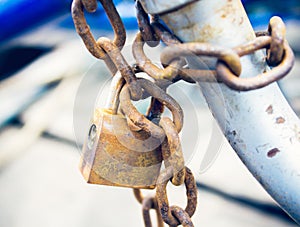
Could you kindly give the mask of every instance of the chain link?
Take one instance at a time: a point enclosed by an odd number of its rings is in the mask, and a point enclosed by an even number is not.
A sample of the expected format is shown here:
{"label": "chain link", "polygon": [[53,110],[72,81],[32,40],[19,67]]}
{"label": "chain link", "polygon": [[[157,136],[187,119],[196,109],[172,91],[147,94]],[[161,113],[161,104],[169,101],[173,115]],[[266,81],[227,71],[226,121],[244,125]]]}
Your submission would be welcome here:
{"label": "chain link", "polygon": [[[126,116],[135,124],[139,127],[147,132],[151,133],[152,136],[156,138],[164,138],[165,134],[162,128],[158,126],[149,120],[135,108],[131,101],[127,85],[122,90],[120,94],[120,106]],[[153,97],[157,99],[167,107],[172,112],[173,118],[174,123],[178,132],[180,132],[182,128],[183,122],[183,111],[180,105],[170,96],[164,91],[156,85],[148,80],[141,78],[138,80],[138,84],[149,94]]]}
{"label": "chain link", "polygon": [[165,163],[165,167],[167,168],[171,168],[172,175],[167,177],[172,179],[172,183],[177,186],[178,186],[184,183],[185,176],[184,159],[183,155],[179,136],[175,126],[171,119],[166,117],[162,117],[159,123],[159,124],[162,128],[167,138],[166,139],[162,145],[162,156]]}
{"label": "chain link", "polygon": [[[254,77],[244,78],[239,77],[235,74],[222,62],[218,60],[217,67],[217,75],[218,79],[224,83],[229,87],[236,90],[243,91],[247,91],[256,89],[261,88],[270,84],[282,78],[290,72],[294,63],[294,57],[293,53],[286,40],[283,45],[284,51],[284,56],[282,60],[279,65],[270,70],[258,75]],[[257,37],[254,41],[248,42],[250,43],[235,48],[239,55],[239,56],[243,56],[247,54],[252,53],[257,50],[266,47],[270,45],[272,41],[272,38],[268,36]]]}
{"label": "chain link", "polygon": [[270,46],[270,47],[267,52],[267,60],[269,65],[272,66],[276,66],[282,61],[285,49],[285,39],[286,31],[284,23],[280,17],[276,16],[275,16],[270,19],[268,30],[271,35],[272,39]]}
{"label": "chain link", "polygon": [[135,197],[137,200],[142,206],[143,217],[144,221],[145,227],[152,227],[152,223],[150,215],[150,210],[153,209],[156,211],[157,222],[157,226],[159,227],[163,227],[164,226],[162,218],[158,207],[157,198],[154,196],[150,196],[144,197],[140,189],[133,189],[133,190]]}
{"label": "chain link", "polygon": [[145,72],[153,78],[157,80],[166,79],[172,80],[174,78],[178,75],[179,71],[180,68],[185,65],[185,61],[183,59],[179,60],[172,61],[166,68],[162,69],[157,66],[153,63],[151,61],[146,55],[143,50],[144,42],[143,38],[141,33],[137,33],[136,37],[133,43],[132,50],[132,52],[137,64],[141,70]]}
{"label": "chain link", "polygon": [[181,208],[177,206],[172,206],[170,207],[172,215],[176,218],[183,227],[194,227],[193,223],[192,222],[191,218],[187,212]]}
{"label": "chain link", "polygon": [[[168,200],[166,187],[169,180],[173,173],[172,169],[168,168],[166,170],[162,171],[157,181],[156,191],[156,195],[158,203],[158,206],[160,210],[162,217],[162,218],[165,222],[166,223],[171,226],[177,226],[180,224],[179,220],[175,217],[173,216],[169,202]],[[195,180],[191,171],[188,167],[185,167],[185,177],[184,182],[186,189],[187,201],[187,205],[185,209],[189,217],[192,217],[196,209],[197,203],[197,189],[196,185]]]}
{"label": "chain link", "polygon": [[[193,226],[191,218],[195,212],[197,201],[197,190],[194,177],[190,169],[185,166],[179,135],[183,125],[183,112],[181,107],[166,91],[167,87],[171,84],[181,80],[191,83],[199,82],[222,83],[232,89],[240,91],[248,91],[263,87],[286,76],[294,64],[294,55],[285,38],[285,25],[279,17],[272,17],[270,21],[268,31],[257,32],[254,40],[245,44],[232,48],[197,42],[189,43],[183,43],[159,22],[159,18],[155,16],[149,17],[140,3],[136,1],[137,20],[139,29],[132,46],[132,50],[136,63],[133,67],[129,65],[121,52],[126,40],[126,32],[122,21],[114,5],[112,0],[99,0],[109,19],[115,35],[113,40],[103,37],[95,39],[91,32],[84,15],[84,10],[91,13],[96,11],[98,5],[96,0],[73,0],[72,7],[72,15],[77,32],[80,36],[89,52],[95,57],[104,61],[113,75],[119,71],[123,78],[120,89],[120,111],[127,117],[127,121],[131,129],[135,131],[144,130],[154,137],[162,139],[161,151],[165,167],[158,177],[156,188],[156,196],[150,196],[144,197],[139,189],[134,189],[134,195],[142,206],[145,227],[152,227],[152,222],[150,216],[150,209],[156,210],[158,227],[163,227],[163,221],[172,227],[180,225],[188,227]],[[248,78],[241,78],[242,67],[240,58],[266,48],[266,60],[271,69],[261,74]],[[186,188],[187,204],[185,209],[175,206],[169,206],[166,187],[169,181],[176,186],[184,184]],[[217,58],[215,69],[190,69],[185,59],[192,56]],[[155,64],[147,57],[144,51],[144,44],[154,48],[161,41],[167,45],[162,52],[160,58],[162,67]],[[132,102],[151,96],[151,104],[145,116],[136,109]],[[144,72],[154,80],[154,82],[135,76],[139,72]],[[166,106],[172,113],[172,119],[161,116]]]}

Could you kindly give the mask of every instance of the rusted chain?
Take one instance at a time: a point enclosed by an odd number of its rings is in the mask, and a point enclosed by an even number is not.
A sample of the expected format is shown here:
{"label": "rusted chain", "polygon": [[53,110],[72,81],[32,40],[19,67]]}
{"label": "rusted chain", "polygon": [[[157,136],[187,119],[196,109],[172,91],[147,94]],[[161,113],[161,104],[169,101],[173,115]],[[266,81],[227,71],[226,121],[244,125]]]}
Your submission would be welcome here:
{"label": "rusted chain", "polygon": [[[135,59],[140,70],[145,72],[153,78],[157,80],[163,79],[167,79],[173,82],[180,80],[186,81],[190,83],[195,83],[195,81],[202,82],[217,82],[216,77],[216,72],[213,70],[204,70],[184,68],[185,62],[183,59],[177,59],[171,62],[166,68],[162,69],[153,63],[151,61],[146,55],[143,49],[144,43],[143,39],[140,33],[138,33],[134,41],[132,48],[133,55]],[[175,45],[181,43],[179,39],[178,39],[159,23],[154,21],[151,25],[157,35],[165,44],[170,45]]]}
{"label": "rusted chain", "polygon": [[[219,79],[229,87],[236,90],[243,91],[247,91],[256,89],[261,88],[270,84],[271,83],[276,81],[282,78],[289,73],[293,66],[294,62],[294,57],[293,52],[287,42],[286,40],[284,43],[284,57],[279,65],[275,67],[271,70],[258,75],[254,77],[246,78],[242,78],[238,77],[233,73],[231,71],[222,61],[218,61],[217,66],[217,75]],[[271,43],[272,39],[269,37],[265,37],[257,37],[256,40],[251,42],[247,45],[243,45],[240,47],[235,48],[240,56],[246,55],[247,54],[252,53],[256,50],[262,48],[261,46],[267,47]]]}
{"label": "rusted chain", "polygon": [[81,0],[82,3],[84,7],[88,12],[92,13],[96,11],[97,7],[97,0]]}
{"label": "rusted chain", "polygon": [[159,39],[155,33],[154,32],[150,24],[150,21],[148,15],[144,10],[142,6],[139,1],[136,1],[135,4],[137,15],[137,20],[139,29],[144,41],[151,47],[154,47],[158,45],[159,43]]}
{"label": "rusted chain", "polygon": [[188,57],[197,55],[198,56],[215,57],[224,62],[225,62],[236,75],[240,75],[241,71],[241,65],[239,56],[231,49],[224,47],[212,45],[208,43],[196,43],[190,42],[192,43],[185,43],[179,44],[165,48],[161,54],[161,63],[168,65],[172,61],[177,58],[182,57]]}
{"label": "rusted chain", "polygon": [[142,91],[140,85],[137,83],[137,79],[131,67],[127,62],[121,53],[119,49],[112,41],[107,38],[103,37],[102,37],[97,40],[97,44],[108,54],[110,58],[114,63],[119,71],[120,71],[123,78],[125,79],[126,83],[130,85],[130,94],[132,99],[134,100],[138,100],[140,99],[142,95]]}
{"label": "rusted chain", "polygon": [[166,169],[167,168],[171,168],[172,175],[170,176],[171,180],[174,185],[178,186],[184,183],[185,177],[185,168],[184,159],[182,151],[180,139],[174,124],[170,118],[164,117],[160,120],[159,124],[163,129],[165,133],[167,138],[166,139],[162,145],[162,154]]}
{"label": "rusted chain", "polygon": [[[125,115],[136,125],[149,133],[156,138],[163,138],[165,135],[163,129],[156,125],[150,121],[143,115],[137,110],[131,102],[130,96],[127,85],[125,85],[120,94],[120,106]],[[179,104],[170,96],[156,85],[148,80],[140,78],[137,83],[147,92],[153,97],[157,99],[171,111],[172,113],[174,123],[178,132],[180,132],[182,128],[183,120],[183,112]]]}
{"label": "rusted chain", "polygon": [[240,45],[232,49],[241,57],[242,56],[243,56],[254,53],[256,51],[268,47],[272,41],[272,38],[269,36],[261,36],[257,37],[253,40],[248,42],[248,43]]}
{"label": "rusted chain", "polygon": [[152,227],[152,222],[150,216],[150,209],[154,209],[156,211],[157,221],[157,226],[160,227],[164,227],[164,224],[159,210],[156,197],[150,196],[144,197],[140,189],[133,189],[133,190],[135,197],[137,200],[142,206],[143,216],[145,227]]}
{"label": "rusted chain", "polygon": [[157,201],[156,197],[147,197],[143,200],[142,204],[143,214],[143,216],[145,227],[152,227],[152,223],[150,215],[150,209],[154,209],[156,211],[157,221],[158,227],[162,227],[164,226],[159,209],[158,208]]}
{"label": "rusted chain", "polygon": [[[171,81],[175,82],[181,79],[187,82],[191,83],[195,83],[195,81],[200,82],[217,82],[216,71],[214,70],[205,70],[197,69],[183,68],[179,68],[177,76]],[[151,25],[153,29],[162,42],[169,46],[180,44],[182,43],[177,37],[170,32],[161,24],[157,22],[152,22]]]}
{"label": "rusted chain", "polygon": [[[166,170],[162,172],[158,178],[156,191],[156,195],[159,209],[160,209],[161,215],[164,222],[172,226],[178,226],[180,223],[177,218],[173,216],[171,207],[169,205],[166,188],[169,178],[170,180],[169,176],[172,175],[171,169],[166,169]],[[186,170],[185,181],[187,200],[187,205],[185,209],[185,210],[190,217],[192,217],[196,209],[197,203],[197,188],[195,182],[195,180],[191,171],[189,168],[185,167]]]}
{"label": "rusted chain", "polygon": [[276,66],[282,61],[284,53],[285,45],[285,36],[286,32],[285,25],[280,17],[276,16],[275,16],[270,19],[269,26],[268,30],[271,35],[272,39],[270,46],[270,47],[267,51],[267,61],[270,66]]}
{"label": "rusted chain", "polygon": [[171,207],[171,212],[173,216],[177,218],[177,219],[183,227],[194,227],[194,226],[192,222],[191,218],[186,211],[181,208],[177,206],[171,206],[170,209]]}
{"label": "rusted chain", "polygon": [[136,37],[133,43],[132,49],[133,55],[138,65],[141,69],[141,70],[145,72],[153,78],[157,80],[162,79],[167,79],[171,80],[178,75],[179,69],[183,66],[185,65],[185,61],[181,60],[177,60],[177,59],[173,61],[164,69],[159,68],[159,67],[152,63],[150,59],[146,56],[143,49],[144,43],[141,33],[137,33]]}
{"label": "rusted chain", "polygon": [[[184,68],[180,70],[180,74],[177,76],[181,79],[185,81],[190,83],[201,82],[206,82],[213,83],[220,82],[219,80],[218,82],[217,74],[215,70],[209,70],[191,69],[188,68],[184,69]],[[175,79],[176,81],[176,78]]]}
{"label": "rusted chain", "polygon": [[[99,59],[106,59],[106,54],[96,42],[95,38],[94,38],[86,21],[83,8],[85,6],[88,11],[94,11],[95,1],[91,0],[88,1],[86,0],[82,2],[82,0],[73,0],[72,7],[72,15],[75,27],[77,32],[81,37],[86,47],[92,55]],[[114,31],[115,37],[113,43],[120,49],[122,49],[125,43],[126,39],[126,31],[121,19],[112,1],[110,0],[100,0],[101,3],[109,19]]]}

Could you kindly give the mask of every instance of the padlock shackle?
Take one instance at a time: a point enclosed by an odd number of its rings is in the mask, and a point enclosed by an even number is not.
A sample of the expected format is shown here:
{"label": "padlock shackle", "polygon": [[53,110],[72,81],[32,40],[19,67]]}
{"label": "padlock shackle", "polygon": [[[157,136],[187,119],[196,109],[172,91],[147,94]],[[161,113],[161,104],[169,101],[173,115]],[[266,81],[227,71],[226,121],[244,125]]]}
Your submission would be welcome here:
{"label": "padlock shackle", "polygon": [[119,105],[119,96],[122,88],[125,82],[125,81],[120,72],[121,71],[117,71],[117,72],[113,77],[110,87],[110,91],[108,97],[105,107],[106,108],[112,110],[112,114],[117,114]]}

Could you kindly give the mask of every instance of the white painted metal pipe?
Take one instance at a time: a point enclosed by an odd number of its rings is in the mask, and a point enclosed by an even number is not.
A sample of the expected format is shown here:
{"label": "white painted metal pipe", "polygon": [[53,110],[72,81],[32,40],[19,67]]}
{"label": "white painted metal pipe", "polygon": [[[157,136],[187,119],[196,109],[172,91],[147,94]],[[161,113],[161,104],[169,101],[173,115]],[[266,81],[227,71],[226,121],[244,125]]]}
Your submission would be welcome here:
{"label": "white painted metal pipe", "polygon": [[[262,89],[248,92],[240,92],[234,91],[221,84],[200,83],[200,87],[213,114],[231,145],[253,175],[286,212],[300,224],[300,124],[299,120],[290,107],[281,92],[276,83],[270,85]],[[240,0],[200,0],[181,8],[160,15],[163,20],[176,35],[184,42],[197,41],[232,47],[242,44],[254,39],[255,35]],[[263,72],[266,68],[263,51],[259,51],[252,55],[241,58],[243,68],[242,77],[252,77]],[[142,0],[142,3],[148,1],[158,8],[166,0]],[[215,60],[209,61],[209,67],[215,67]]]}

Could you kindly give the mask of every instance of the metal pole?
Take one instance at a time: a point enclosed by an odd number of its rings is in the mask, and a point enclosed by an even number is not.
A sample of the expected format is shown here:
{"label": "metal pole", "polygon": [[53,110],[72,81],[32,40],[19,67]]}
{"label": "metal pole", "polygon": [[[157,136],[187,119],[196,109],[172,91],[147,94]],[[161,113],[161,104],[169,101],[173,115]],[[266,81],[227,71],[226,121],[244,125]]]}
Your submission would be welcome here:
{"label": "metal pole", "polygon": [[[199,84],[213,115],[218,122],[224,134],[235,151],[254,176],[283,209],[295,220],[300,224],[300,124],[299,120],[290,107],[281,92],[276,83],[255,91],[245,92],[234,91],[221,84],[205,83]],[[201,42],[207,42],[228,47],[233,47],[254,39],[255,35],[240,0],[200,0],[194,3],[190,3],[183,7],[159,15],[162,19],[175,34],[184,42],[196,41]],[[263,72],[266,68],[263,52],[259,51],[252,55],[242,58],[242,77],[251,77]],[[164,0],[150,0],[157,9]],[[210,68],[215,66],[215,59],[208,62]],[[195,68],[194,62],[189,63]],[[149,0],[142,0],[142,3]]]}

